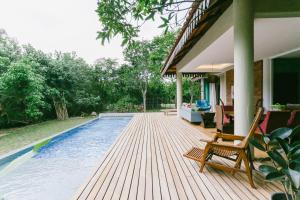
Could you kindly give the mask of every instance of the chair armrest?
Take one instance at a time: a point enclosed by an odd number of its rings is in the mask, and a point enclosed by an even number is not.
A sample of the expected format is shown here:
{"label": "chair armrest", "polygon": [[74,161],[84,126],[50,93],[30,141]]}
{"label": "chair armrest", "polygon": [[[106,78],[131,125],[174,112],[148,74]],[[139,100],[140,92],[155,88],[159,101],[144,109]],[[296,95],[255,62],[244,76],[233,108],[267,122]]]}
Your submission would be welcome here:
{"label": "chair armrest", "polygon": [[228,140],[242,140],[246,137],[242,136],[229,134],[220,133],[216,134],[219,135],[216,137]]}
{"label": "chair armrest", "polygon": [[214,142],[215,141],[214,138],[210,139],[206,139],[200,138],[202,139],[198,139],[202,142],[206,142],[207,143]]}
{"label": "chair armrest", "polygon": [[213,133],[212,137],[210,138],[212,139],[205,139],[201,138],[200,141],[204,142],[209,143],[217,141],[218,137],[218,134],[217,136],[218,133]]}
{"label": "chair armrest", "polygon": [[235,145],[233,144],[221,143],[215,142],[213,142],[208,144],[212,147],[222,148],[232,150],[239,150],[244,149],[244,147]]}

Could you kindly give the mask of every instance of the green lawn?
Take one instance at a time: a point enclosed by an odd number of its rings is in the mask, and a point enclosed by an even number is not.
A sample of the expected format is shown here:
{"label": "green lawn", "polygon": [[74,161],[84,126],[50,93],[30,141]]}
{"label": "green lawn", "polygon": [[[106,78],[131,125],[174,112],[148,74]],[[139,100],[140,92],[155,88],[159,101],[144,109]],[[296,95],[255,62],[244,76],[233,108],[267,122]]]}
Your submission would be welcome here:
{"label": "green lawn", "polygon": [[39,140],[50,136],[73,127],[80,124],[92,119],[92,117],[87,117],[83,118],[79,117],[75,117],[64,121],[52,120],[44,122],[38,124],[30,125],[24,127],[7,129],[0,129],[1,136],[0,139],[0,155],[8,152],[22,147]]}

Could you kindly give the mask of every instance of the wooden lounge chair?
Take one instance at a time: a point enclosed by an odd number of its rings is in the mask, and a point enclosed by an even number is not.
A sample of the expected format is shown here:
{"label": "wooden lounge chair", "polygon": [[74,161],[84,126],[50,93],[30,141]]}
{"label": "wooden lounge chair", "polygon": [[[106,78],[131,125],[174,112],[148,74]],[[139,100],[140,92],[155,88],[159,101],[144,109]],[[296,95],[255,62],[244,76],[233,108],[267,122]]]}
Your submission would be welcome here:
{"label": "wooden lounge chair", "polygon": [[[263,108],[259,108],[256,115],[252,125],[247,136],[246,137],[235,135],[216,133],[211,141],[201,140],[207,143],[204,149],[202,149],[195,147],[183,155],[186,157],[194,160],[198,163],[200,168],[200,172],[202,172],[205,165],[208,165],[214,168],[229,172],[233,174],[236,172],[245,172],[247,175],[251,186],[255,189],[255,186],[252,177],[252,169],[249,163],[249,156],[246,154],[249,149],[249,139],[253,136],[260,119],[263,112]],[[214,155],[228,159],[235,162],[235,165],[232,167],[211,161],[211,160]],[[217,140],[220,138],[226,140],[233,140],[231,141],[237,140],[242,141],[238,144],[226,143]],[[243,161],[245,166],[245,170],[241,170],[241,162]]]}

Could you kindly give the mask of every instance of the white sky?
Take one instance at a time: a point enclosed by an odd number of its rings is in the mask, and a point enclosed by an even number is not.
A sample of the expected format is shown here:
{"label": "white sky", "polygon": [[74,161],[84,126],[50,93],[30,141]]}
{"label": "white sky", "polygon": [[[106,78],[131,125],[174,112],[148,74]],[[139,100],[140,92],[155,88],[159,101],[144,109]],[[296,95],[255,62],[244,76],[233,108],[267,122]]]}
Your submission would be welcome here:
{"label": "white sky", "polygon": [[[21,44],[25,44],[29,43],[36,48],[48,53],[56,50],[66,52],[76,51],[77,55],[84,58],[87,62],[91,64],[98,58],[107,57],[116,58],[122,62],[122,55],[121,38],[117,37],[104,46],[102,46],[100,40],[96,40],[97,32],[100,28],[101,24],[95,11],[97,6],[97,0],[0,0],[0,28],[5,29],[9,36],[18,40]],[[150,39],[154,36],[159,34],[163,31],[157,28],[158,24],[149,23],[144,26],[141,36],[142,39]]]}

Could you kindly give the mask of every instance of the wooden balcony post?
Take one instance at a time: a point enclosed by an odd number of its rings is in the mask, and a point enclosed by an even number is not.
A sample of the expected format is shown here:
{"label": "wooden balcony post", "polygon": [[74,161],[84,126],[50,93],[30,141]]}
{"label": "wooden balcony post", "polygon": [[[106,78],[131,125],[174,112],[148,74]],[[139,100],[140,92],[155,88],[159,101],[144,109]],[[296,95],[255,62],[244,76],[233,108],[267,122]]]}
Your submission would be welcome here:
{"label": "wooden balcony post", "polygon": [[235,120],[234,129],[236,134],[243,135],[247,134],[254,116],[254,77],[253,73],[254,63],[254,9],[253,0],[233,0],[234,20],[234,102]]}

